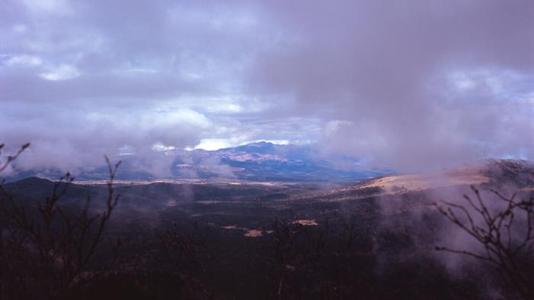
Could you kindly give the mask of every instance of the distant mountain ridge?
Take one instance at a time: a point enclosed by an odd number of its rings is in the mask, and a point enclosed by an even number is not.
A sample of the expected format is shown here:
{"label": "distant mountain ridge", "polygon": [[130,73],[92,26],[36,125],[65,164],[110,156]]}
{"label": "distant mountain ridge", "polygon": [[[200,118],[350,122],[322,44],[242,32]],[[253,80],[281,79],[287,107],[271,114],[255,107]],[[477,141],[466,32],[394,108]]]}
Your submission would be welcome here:
{"label": "distant mountain ridge", "polygon": [[[212,151],[198,149],[190,151],[167,151],[149,161],[144,160],[136,155],[121,156],[123,163],[118,174],[118,179],[131,180],[182,179],[224,180],[271,181],[316,182],[326,181],[331,182],[348,182],[366,179],[391,173],[391,171],[374,169],[365,166],[360,159],[341,156],[327,158],[311,145],[281,145],[268,142],[259,142]],[[56,179],[63,175],[62,171],[54,169],[40,170],[21,170],[15,173],[7,180],[16,180],[33,176]],[[96,168],[82,170],[74,173],[78,180],[101,180],[107,177],[107,169],[104,165]]]}
{"label": "distant mountain ridge", "polygon": [[[384,170],[377,170],[364,167],[361,161],[355,158],[339,157],[331,157],[327,159],[311,145],[279,145],[266,142],[259,142],[231,148],[222,149],[215,151],[196,151],[190,152],[191,167],[201,170],[206,158],[218,161],[223,166],[227,167],[226,171],[231,171],[233,176],[238,179],[258,181],[354,181],[373,177],[389,173]],[[201,172],[201,176],[217,176],[218,174],[209,169],[207,173]],[[180,164],[175,164],[174,174],[180,176]]]}

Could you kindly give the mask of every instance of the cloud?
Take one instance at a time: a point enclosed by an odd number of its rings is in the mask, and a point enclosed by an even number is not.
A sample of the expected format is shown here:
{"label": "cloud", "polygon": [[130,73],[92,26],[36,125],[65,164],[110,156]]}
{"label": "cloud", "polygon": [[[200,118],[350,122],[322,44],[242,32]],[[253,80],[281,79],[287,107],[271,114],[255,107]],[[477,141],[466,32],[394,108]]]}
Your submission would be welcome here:
{"label": "cloud", "polygon": [[197,1],[57,1],[7,0],[0,8],[0,134],[4,143],[15,144],[31,141],[35,147],[27,165],[59,163],[72,167],[93,163],[104,153],[120,153],[121,148],[148,155],[154,145],[177,148],[194,147],[203,141],[287,140],[291,142],[316,141],[330,150],[370,158],[377,164],[408,170],[442,166],[492,156],[533,157],[534,31],[534,7],[528,0],[501,0],[449,1],[417,0],[402,4],[383,1],[251,1],[231,0],[224,3]]}
{"label": "cloud", "polygon": [[53,81],[64,80],[72,79],[80,76],[80,74],[78,70],[74,67],[69,65],[60,65],[58,67],[48,71],[40,74],[39,76],[44,79]]}
{"label": "cloud", "polygon": [[288,38],[260,56],[251,76],[254,87],[266,93],[294,95],[298,112],[303,116],[310,115],[330,119],[324,132],[324,142],[338,150],[374,157],[376,161],[389,164],[402,169],[413,169],[444,166],[463,161],[506,154],[526,153],[530,159],[533,155],[533,109],[531,104],[517,101],[533,90],[534,51],[534,5],[527,1],[451,1],[446,5],[438,1],[411,1],[402,5],[383,1],[356,1],[316,2],[292,1],[291,3],[275,2],[272,15],[286,29]]}
{"label": "cloud", "polygon": [[17,65],[28,66],[38,66],[42,64],[42,60],[38,57],[29,55],[17,55],[8,58],[5,63],[9,66]]}

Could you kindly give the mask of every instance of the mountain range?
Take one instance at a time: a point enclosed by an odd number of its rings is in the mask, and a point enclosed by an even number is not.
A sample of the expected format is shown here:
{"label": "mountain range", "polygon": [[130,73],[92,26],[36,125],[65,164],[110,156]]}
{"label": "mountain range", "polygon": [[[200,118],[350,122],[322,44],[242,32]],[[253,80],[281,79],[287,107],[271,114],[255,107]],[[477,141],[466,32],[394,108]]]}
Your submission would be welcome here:
{"label": "mountain range", "polygon": [[[367,167],[362,159],[346,156],[325,156],[313,145],[281,145],[268,142],[259,142],[212,151],[197,149],[191,151],[177,150],[156,152],[148,159],[134,154],[121,156],[122,163],[117,179],[128,180],[156,180],[160,179],[183,180],[225,181],[232,180],[260,181],[316,182],[346,182],[357,181],[392,173],[391,170]],[[56,169],[40,169],[20,170],[14,164],[15,171],[7,180],[17,180],[29,177],[40,177],[54,179],[61,177],[65,171]],[[107,178],[107,167],[103,165],[98,167],[71,171],[78,180],[103,180]]]}

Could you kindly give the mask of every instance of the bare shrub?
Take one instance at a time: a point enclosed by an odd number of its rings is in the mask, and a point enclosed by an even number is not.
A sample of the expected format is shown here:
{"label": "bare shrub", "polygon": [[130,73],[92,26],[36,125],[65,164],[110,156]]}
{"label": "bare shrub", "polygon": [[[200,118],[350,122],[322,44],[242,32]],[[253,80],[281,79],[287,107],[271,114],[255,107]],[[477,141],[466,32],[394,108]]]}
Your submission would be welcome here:
{"label": "bare shrub", "polygon": [[468,256],[489,264],[493,266],[512,289],[523,299],[534,299],[534,283],[532,279],[534,272],[533,268],[534,232],[534,200],[532,196],[524,195],[523,199],[518,199],[518,192],[509,197],[490,189],[499,203],[491,204],[484,200],[480,192],[476,187],[471,186],[474,196],[464,195],[466,205],[443,201],[438,207],[439,212],[475,240],[481,247],[482,251],[475,251],[467,249],[453,249],[441,246],[435,248],[438,250]]}
{"label": "bare shrub", "polygon": [[[0,273],[0,296],[7,299],[22,298],[61,298],[68,290],[86,283],[98,275],[91,267],[98,249],[104,238],[106,227],[119,200],[119,196],[115,191],[114,182],[120,162],[113,164],[105,157],[108,168],[109,176],[107,183],[107,191],[104,207],[96,210],[91,208],[92,199],[89,195],[82,206],[69,207],[61,202],[75,178],[68,173],[55,183],[49,196],[41,201],[34,203],[15,198],[5,187],[2,181],[0,185],[0,258],[3,267]],[[8,156],[6,161],[0,164],[0,172],[6,169],[30,144],[25,144],[13,156]]]}

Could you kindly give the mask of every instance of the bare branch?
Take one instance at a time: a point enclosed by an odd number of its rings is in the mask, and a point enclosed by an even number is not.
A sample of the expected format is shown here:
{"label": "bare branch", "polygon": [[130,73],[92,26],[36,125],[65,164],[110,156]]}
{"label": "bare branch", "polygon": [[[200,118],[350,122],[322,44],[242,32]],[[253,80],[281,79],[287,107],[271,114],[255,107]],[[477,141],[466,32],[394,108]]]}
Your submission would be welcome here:
{"label": "bare branch", "polygon": [[[0,173],[2,172],[13,162],[30,146],[30,143],[25,143],[27,144],[22,145],[14,155],[8,155],[6,161],[4,162],[0,162]],[[0,144],[0,150],[4,148],[5,146],[4,144]]]}
{"label": "bare branch", "polygon": [[[516,202],[517,192],[508,198],[497,191],[491,190],[499,199],[505,202],[506,206],[493,214],[482,198],[479,190],[471,185],[471,189],[475,195],[476,202],[468,195],[463,196],[471,210],[462,205],[444,201],[442,206],[437,205],[438,211],[454,224],[478,241],[485,251],[484,255],[463,249],[453,249],[445,247],[436,247],[436,250],[473,257],[479,260],[490,263],[496,267],[504,278],[515,286],[517,293],[525,299],[534,299],[534,291],[528,279],[529,275],[521,267],[520,257],[528,256],[534,247],[533,224],[534,212],[532,199]],[[516,233],[521,231],[526,224],[526,231],[524,237],[520,238]],[[526,219],[520,221],[515,217],[523,212]],[[462,211],[463,218],[456,216],[455,211]]]}

